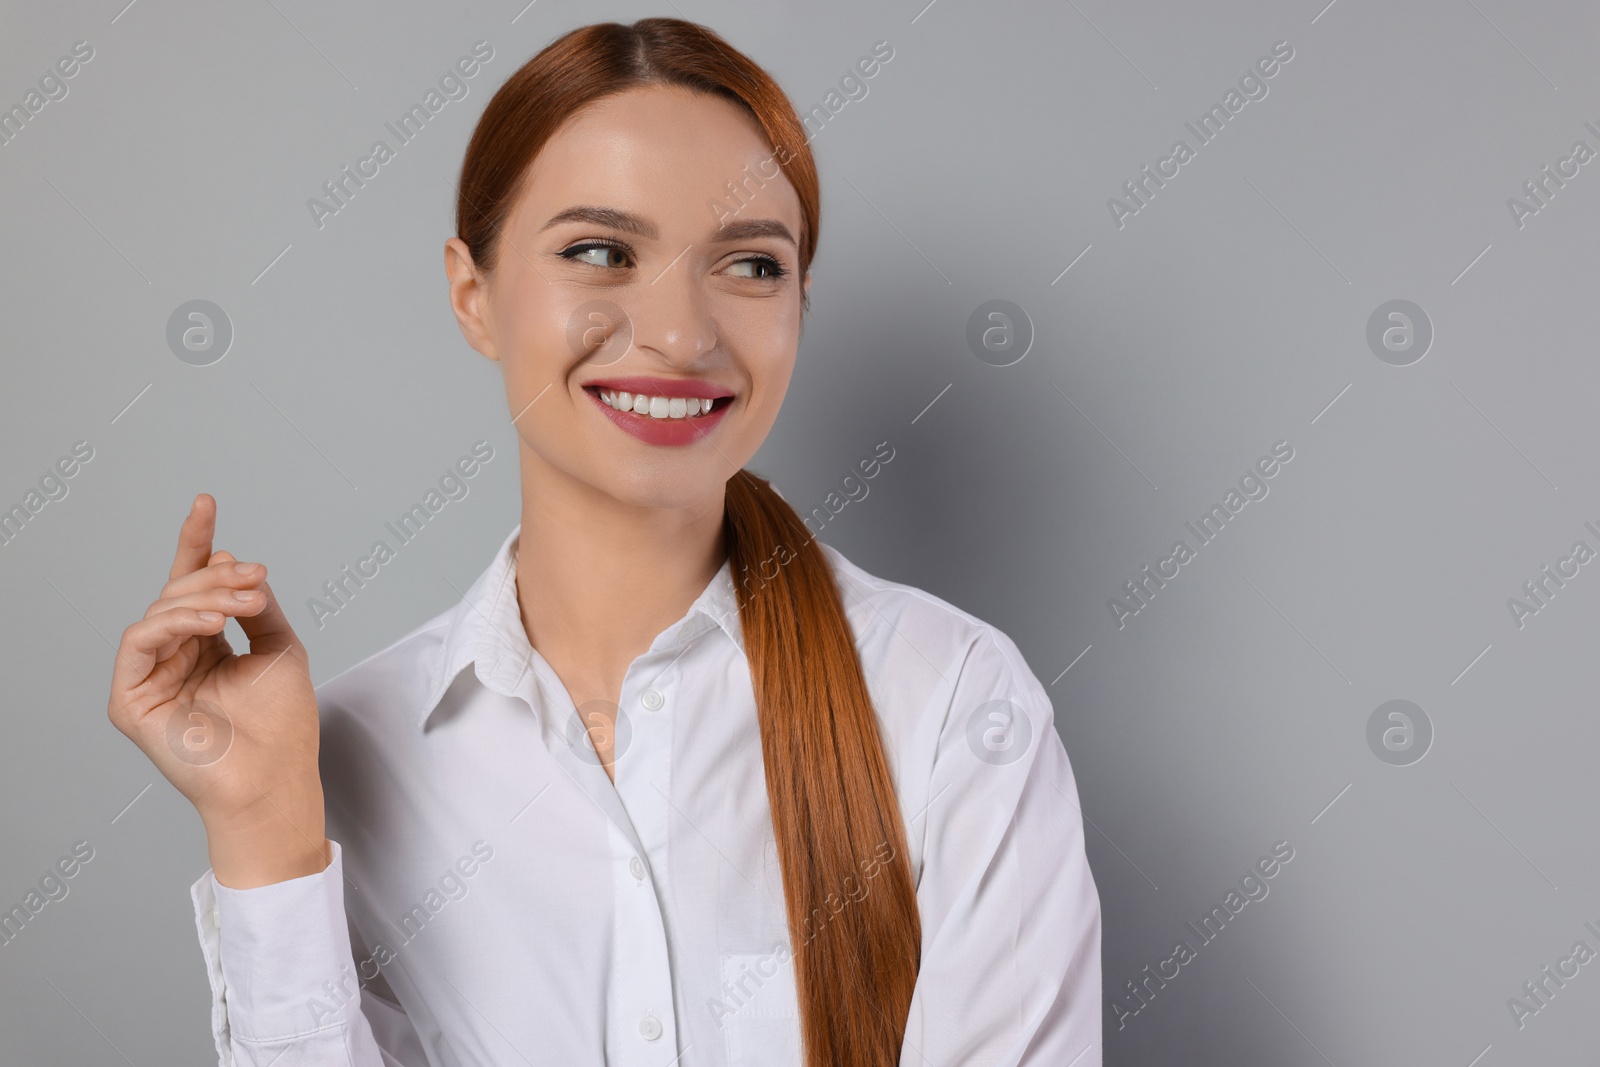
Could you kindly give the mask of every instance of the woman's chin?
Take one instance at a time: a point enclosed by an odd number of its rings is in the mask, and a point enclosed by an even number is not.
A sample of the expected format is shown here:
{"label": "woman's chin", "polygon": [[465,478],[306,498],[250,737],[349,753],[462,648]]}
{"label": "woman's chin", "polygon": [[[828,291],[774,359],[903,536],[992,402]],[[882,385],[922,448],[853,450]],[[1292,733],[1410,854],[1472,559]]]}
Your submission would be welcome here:
{"label": "woman's chin", "polygon": [[696,464],[696,470],[673,472],[674,463],[661,462],[653,465],[639,465],[631,471],[611,471],[594,483],[598,489],[624,505],[644,509],[692,510],[698,507],[713,507],[721,502],[727,480],[734,472],[731,468],[725,478],[716,471]]}

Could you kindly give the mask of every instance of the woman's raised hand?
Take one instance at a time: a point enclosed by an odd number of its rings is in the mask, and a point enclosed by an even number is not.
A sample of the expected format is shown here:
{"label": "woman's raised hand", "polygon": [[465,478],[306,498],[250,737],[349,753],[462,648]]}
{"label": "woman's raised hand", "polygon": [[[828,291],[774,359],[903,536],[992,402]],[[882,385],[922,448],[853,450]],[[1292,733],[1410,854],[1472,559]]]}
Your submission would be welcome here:
{"label": "woman's raised hand", "polygon": [[[247,888],[318,872],[328,863],[318,762],[319,720],[307,653],[267,583],[265,565],[238,562],[227,551],[212,551],[217,503],[209,494],[200,494],[182,526],[169,580],[141,619],[125,629],[116,654],[108,711],[111,722],[139,746],[168,780],[193,803],[206,828],[214,876],[226,887]],[[227,617],[236,617],[249,640],[249,654],[236,655],[223,633]]]}

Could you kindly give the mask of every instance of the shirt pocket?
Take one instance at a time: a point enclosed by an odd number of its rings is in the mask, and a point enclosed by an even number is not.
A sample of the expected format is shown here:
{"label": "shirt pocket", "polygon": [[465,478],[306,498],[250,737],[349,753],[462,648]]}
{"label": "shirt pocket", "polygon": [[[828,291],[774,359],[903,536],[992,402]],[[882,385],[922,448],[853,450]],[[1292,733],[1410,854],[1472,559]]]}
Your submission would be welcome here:
{"label": "shirt pocket", "polygon": [[722,954],[722,987],[718,1023],[723,1033],[728,1067],[801,1067],[801,1039],[793,956],[786,942],[767,952]]}

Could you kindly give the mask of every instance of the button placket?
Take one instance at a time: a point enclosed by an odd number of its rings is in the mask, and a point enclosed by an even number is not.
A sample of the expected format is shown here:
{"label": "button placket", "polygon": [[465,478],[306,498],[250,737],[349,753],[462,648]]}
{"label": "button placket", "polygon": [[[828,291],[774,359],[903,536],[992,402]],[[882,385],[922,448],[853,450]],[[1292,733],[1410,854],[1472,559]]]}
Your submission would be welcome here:
{"label": "button placket", "polygon": [[623,682],[623,706],[639,710],[632,713],[633,737],[628,753],[618,761],[615,789],[628,811],[648,865],[658,871],[665,869],[669,838],[670,806],[662,801],[671,791],[671,765],[674,722],[666,713],[670,706],[675,668],[672,662],[663,663],[665,656],[648,655],[634,662]]}
{"label": "button placket", "polygon": [[[621,1019],[636,1018],[638,1038],[629,1037],[626,1030],[613,1031],[611,1039],[623,1042],[615,1050],[619,1057],[611,1061],[622,1067],[643,1067],[647,1063],[654,1064],[660,1052],[647,1051],[644,1042],[667,1038],[669,1045],[677,1040],[673,1011],[673,981],[669,962],[665,918],[657,894],[645,876],[650,872],[636,848],[612,827],[611,836],[616,876],[614,898],[614,948],[620,955],[612,961],[621,980],[614,994]],[[626,1051],[629,1042],[635,1042],[631,1057]]]}
{"label": "button placket", "polygon": [[667,862],[670,805],[662,801],[671,791],[672,718],[665,714],[672,688],[670,665],[664,668],[666,657],[647,655],[634,663],[624,678],[621,703],[633,726],[632,744],[617,761],[613,790],[627,812],[639,845],[617,851],[619,946],[627,946],[626,970],[633,976],[619,1009],[628,1004],[637,1023],[636,1054],[652,1062],[665,1050],[646,1046],[649,1041],[675,1047],[679,1033],[673,1005],[673,982],[668,961],[666,919],[661,896],[664,887],[653,881],[651,871],[665,871]]}

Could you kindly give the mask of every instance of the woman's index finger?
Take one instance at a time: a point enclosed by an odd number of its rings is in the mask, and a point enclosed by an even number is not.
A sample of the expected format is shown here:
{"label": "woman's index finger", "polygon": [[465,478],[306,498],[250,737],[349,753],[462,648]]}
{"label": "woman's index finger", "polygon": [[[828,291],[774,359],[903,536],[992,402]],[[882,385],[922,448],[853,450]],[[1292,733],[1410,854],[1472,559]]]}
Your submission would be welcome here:
{"label": "woman's index finger", "polygon": [[215,500],[209,494],[201,493],[196,498],[180,529],[177,549],[169,580],[188,574],[207,566],[212,551],[215,517]]}

